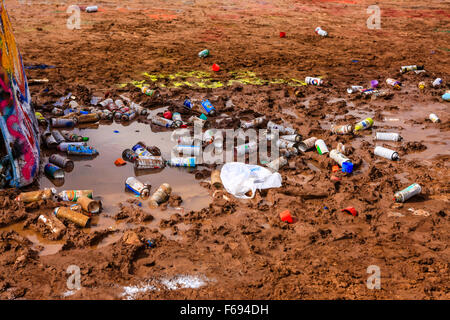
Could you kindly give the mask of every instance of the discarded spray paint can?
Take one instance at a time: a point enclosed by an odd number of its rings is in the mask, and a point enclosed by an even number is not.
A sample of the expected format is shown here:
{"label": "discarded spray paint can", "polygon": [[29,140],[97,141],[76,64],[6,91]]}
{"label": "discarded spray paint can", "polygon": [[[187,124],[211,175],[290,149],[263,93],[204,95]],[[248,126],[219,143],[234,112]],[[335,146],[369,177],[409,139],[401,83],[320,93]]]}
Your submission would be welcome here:
{"label": "discarded spray paint can", "polygon": [[440,120],[438,116],[436,114],[432,113],[429,115],[429,119],[433,122],[436,123],[440,122]]}
{"label": "discarded spray paint can", "polygon": [[401,85],[401,82],[398,81],[394,79],[390,78],[388,78],[387,80],[386,78],[386,83],[391,86],[392,86],[397,89],[400,89]]}
{"label": "discarded spray paint can", "polygon": [[236,155],[241,156],[239,155],[243,155],[247,153],[254,152],[257,150],[257,142],[253,141],[247,144],[243,144],[238,146],[235,148],[236,152]]}
{"label": "discarded spray paint can", "polygon": [[159,204],[160,204],[168,200],[172,191],[172,190],[171,186],[167,183],[163,183],[155,192],[151,197],[149,201],[150,207],[155,208],[159,206]]}
{"label": "discarded spray paint can", "polygon": [[162,117],[156,116],[151,119],[153,124],[162,126],[168,128],[173,127],[174,125],[172,120],[166,119]]}
{"label": "discarded spray paint can", "polygon": [[300,151],[305,152],[310,149],[312,149],[315,145],[316,140],[317,142],[317,138],[315,137],[311,137],[299,143],[298,148]]}
{"label": "discarded spray paint can", "polygon": [[376,135],[376,140],[393,141],[398,141],[402,140],[402,137],[397,133],[379,132],[377,132]]}
{"label": "discarded spray paint can", "polygon": [[372,126],[374,122],[372,118],[367,118],[357,123],[354,128],[354,132],[356,132],[360,130],[364,130],[369,128],[372,127]]}
{"label": "discarded spray paint can", "polygon": [[201,146],[189,145],[177,145],[173,147],[173,151],[176,153],[181,153],[186,156],[199,156],[201,152]]}
{"label": "discarded spray paint can", "polygon": [[280,168],[286,165],[288,162],[287,158],[283,156],[280,157],[274,160],[267,164],[267,167],[275,171],[276,171]]}
{"label": "discarded spray paint can", "polygon": [[241,120],[240,124],[241,128],[246,129],[247,129],[251,128],[256,127],[262,124],[265,120],[266,119],[265,116],[261,116],[261,117],[256,118],[250,121],[243,121]]}
{"label": "discarded spray paint can", "polygon": [[136,116],[136,112],[132,111],[131,112],[125,113],[122,115],[121,120],[124,121],[132,121]]}
{"label": "discarded spray paint can", "polygon": [[134,163],[134,167],[139,170],[140,169],[157,169],[164,168],[165,166],[163,158],[160,156],[151,156],[143,158],[138,157]]}
{"label": "discarded spray paint can", "polygon": [[64,169],[69,172],[73,170],[74,166],[74,162],[73,161],[58,154],[54,154],[49,157],[49,162],[59,167]]}
{"label": "discarded spray paint can", "polygon": [[53,136],[57,143],[58,144],[59,144],[66,141],[65,139],[59,131],[55,130],[52,131],[52,136]]}
{"label": "discarded spray paint can", "polygon": [[148,96],[153,96],[155,95],[156,97],[156,90],[151,89],[148,87],[145,86],[141,88],[142,93],[146,94]]}
{"label": "discarded spray paint can", "polygon": [[150,190],[151,186],[147,184],[144,184],[134,177],[128,177],[125,182],[125,187],[129,190],[135,194],[140,196],[140,198],[144,199],[148,198],[150,194]]}
{"label": "discarded spray paint can", "polygon": [[57,147],[58,150],[62,152],[67,152],[69,146],[73,145],[74,146],[85,146],[87,145],[86,142],[62,142],[64,143],[60,143]]}
{"label": "discarded spray paint can", "polygon": [[[75,133],[63,130],[61,133],[66,140],[72,142],[80,142],[87,141],[90,139],[87,137],[83,137],[76,134]],[[65,151],[64,149],[63,151]]]}
{"label": "discarded spray paint can", "polygon": [[294,156],[298,154],[298,149],[296,148],[283,148],[279,150],[279,154],[287,158]]}
{"label": "discarded spray paint can", "polygon": [[283,140],[293,142],[297,142],[295,143],[301,142],[302,138],[302,136],[298,134],[293,134],[289,135],[283,135],[279,137],[279,138]]}
{"label": "discarded spray paint can", "polygon": [[306,83],[310,85],[313,85],[318,86],[323,85],[323,80],[319,78],[313,77],[306,77],[305,80]]}
{"label": "discarded spray paint can", "polygon": [[133,150],[129,149],[125,149],[122,153],[122,158],[127,161],[133,163],[138,158],[138,154],[136,154]]}
{"label": "discarded spray paint can", "polygon": [[342,167],[343,163],[346,162],[350,162],[352,161],[343,154],[337,150],[336,149],[332,149],[329,154],[330,158],[337,162],[339,165],[340,166]]}
{"label": "discarded spray paint can", "polygon": [[296,133],[295,130],[295,129],[288,127],[284,127],[283,125],[279,125],[271,121],[270,120],[267,124],[267,128],[271,130],[277,130],[282,134],[291,135]]}
{"label": "discarded spray paint can", "polygon": [[374,154],[390,160],[394,160],[394,161],[399,159],[399,156],[397,152],[393,150],[385,148],[380,146],[376,146],[374,150]]}
{"label": "discarded spray paint can", "polygon": [[64,190],[58,194],[58,199],[61,201],[66,201],[77,202],[78,198],[82,197],[80,196],[85,196],[89,198],[93,198],[93,190]]}
{"label": "discarded spray paint can", "polygon": [[424,70],[424,65],[418,66],[420,65],[411,65],[407,66],[403,66],[400,68],[400,72],[403,73],[407,72],[408,71],[420,70]]}
{"label": "discarded spray paint can", "polygon": [[60,179],[64,178],[64,172],[60,167],[50,163],[49,163],[45,165],[44,170],[45,174],[51,178],[56,179]]}
{"label": "discarded spray paint can", "polygon": [[45,140],[46,146],[49,148],[53,148],[57,147],[58,143],[53,136],[53,135],[49,134],[51,135],[48,135],[42,138],[46,139]]}
{"label": "discarded spray paint can", "polygon": [[185,99],[185,100],[183,104],[184,107],[190,110],[193,110],[194,109],[194,105],[192,101],[188,99]]}
{"label": "discarded spray paint can", "polygon": [[201,51],[198,53],[198,55],[200,58],[204,58],[208,56],[209,55],[209,51],[210,50],[206,49]]}
{"label": "discarded spray paint can", "polygon": [[356,92],[360,92],[365,88],[362,86],[351,86],[351,87],[347,89],[347,92],[350,94]]}
{"label": "discarded spray paint can", "polygon": [[337,134],[347,134],[352,133],[352,125],[332,125],[331,128],[332,133]]}
{"label": "discarded spray paint can", "polygon": [[67,149],[67,154],[70,155],[89,156],[91,156],[98,155],[98,151],[92,147],[88,146],[79,145],[75,145],[71,144],[73,145],[69,145]]}
{"label": "discarded spray paint can", "polygon": [[178,167],[195,167],[196,165],[197,159],[194,157],[172,157],[172,158],[166,161],[166,162],[169,166]]}
{"label": "discarded spray paint can", "polygon": [[86,114],[83,114],[78,116],[78,123],[87,123],[96,122],[100,120],[100,118],[98,114],[96,113],[90,113]]}
{"label": "discarded spray paint can", "polygon": [[59,207],[54,209],[54,214],[57,218],[64,219],[70,221],[83,228],[87,226],[91,218],[79,212],[69,209],[71,208],[65,207]]}
{"label": "discarded spray paint can", "polygon": [[144,158],[153,156],[145,147],[139,144],[135,144],[137,145],[133,146],[131,150],[135,152],[138,156],[139,157]]}
{"label": "discarded spray paint can", "polygon": [[55,109],[54,107],[51,113],[53,114],[51,115],[60,116],[64,115],[64,111],[61,109],[55,107]]}
{"label": "discarded spray paint can", "polygon": [[215,187],[216,188],[222,188],[223,186],[223,184],[220,175],[220,170],[213,170],[211,173],[211,185]]}
{"label": "discarded spray paint can", "polygon": [[102,111],[99,119],[106,120],[112,120],[113,118],[113,114],[110,110],[106,109],[102,110]]}
{"label": "discarded spray paint can", "polygon": [[174,126],[176,127],[180,127],[183,123],[182,118],[180,113],[176,112],[175,111],[172,115],[172,121],[174,122]]}
{"label": "discarded spray paint can", "polygon": [[320,26],[315,29],[315,33],[316,33],[321,36],[324,37],[326,37],[328,35],[327,31],[323,30]]}
{"label": "discarded spray paint can", "polygon": [[325,140],[319,139],[318,138],[315,142],[315,146],[317,151],[320,155],[322,155],[329,152],[329,151],[324,141]]}
{"label": "discarded spray paint can", "polygon": [[29,192],[23,192],[18,195],[14,200],[19,201],[25,203],[29,203],[41,200],[46,200],[50,199],[55,200],[56,190],[55,188],[46,188],[42,190],[33,191]]}
{"label": "discarded spray paint can", "polygon": [[82,196],[77,199],[77,204],[79,204],[82,208],[85,211],[91,214],[96,214],[100,212],[101,206],[100,202],[92,199],[85,196]]}
{"label": "discarded spray paint can", "polygon": [[413,184],[402,190],[394,194],[394,200],[397,202],[402,202],[402,203],[414,196],[421,193],[422,189],[420,185],[416,183],[413,183]]}
{"label": "discarded spray paint can", "polygon": [[438,87],[442,84],[442,80],[441,78],[437,78],[432,82],[432,86],[436,88],[437,87]]}
{"label": "discarded spray paint can", "polygon": [[201,105],[205,111],[208,115],[214,116],[216,112],[215,108],[212,105],[208,99],[201,102]]}
{"label": "discarded spray paint can", "polygon": [[282,140],[284,139],[280,139],[276,141],[276,146],[280,148],[295,148],[297,147],[297,143],[292,141]]}
{"label": "discarded spray paint can", "polygon": [[87,6],[85,10],[87,13],[91,13],[96,12],[98,11],[98,7],[96,6],[88,6],[88,8]]}
{"label": "discarded spray paint can", "polygon": [[123,115],[123,113],[118,110],[115,110],[113,113],[113,118],[118,121],[121,120],[121,119]]}
{"label": "discarded spray paint can", "polygon": [[51,120],[51,126],[54,128],[63,127],[68,128],[73,127],[75,126],[77,122],[76,118],[71,119],[53,118]]}
{"label": "discarded spray paint can", "polygon": [[140,105],[134,102],[130,101],[130,108],[136,112],[137,114],[142,115],[146,115],[148,113],[146,109]]}
{"label": "discarded spray paint can", "polygon": [[120,99],[116,99],[114,102],[115,105],[120,109],[125,107],[125,106],[124,102]]}
{"label": "discarded spray paint can", "polygon": [[58,239],[61,237],[63,232],[66,228],[64,224],[53,215],[42,214],[38,217],[38,221],[42,222],[54,236]]}

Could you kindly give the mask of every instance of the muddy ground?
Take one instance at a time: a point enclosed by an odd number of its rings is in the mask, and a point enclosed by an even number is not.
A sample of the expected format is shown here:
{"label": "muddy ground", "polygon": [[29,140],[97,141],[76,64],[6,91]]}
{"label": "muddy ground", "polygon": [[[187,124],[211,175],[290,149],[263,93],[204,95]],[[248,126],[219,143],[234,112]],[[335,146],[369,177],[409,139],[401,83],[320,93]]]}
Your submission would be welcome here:
{"label": "muddy ground", "polygon": [[[450,111],[440,95],[450,88],[449,28],[450,11],[444,1],[377,1],[381,11],[381,29],[367,29],[367,8],[373,2],[328,0],[306,1],[150,1],[98,1],[98,13],[81,13],[81,29],[69,30],[67,24],[69,2],[43,1],[5,1],[25,65],[48,64],[56,68],[27,70],[28,80],[47,78],[50,82],[30,86],[35,107],[47,116],[52,102],[71,91],[81,102],[88,103],[91,95],[112,96],[125,93],[152,110],[167,106],[173,111],[181,105],[185,97],[206,98],[233,119],[226,126],[236,128],[240,119],[262,114],[276,122],[290,124],[304,137],[315,136],[326,141],[330,149],[340,141],[350,148],[356,168],[352,175],[335,174],[340,180],[331,178],[333,161],[312,151],[291,158],[288,165],[280,170],[283,180],[282,188],[259,192],[252,200],[239,200],[223,191],[217,191],[207,183],[211,166],[192,173],[210,198],[203,209],[153,212],[131,198],[115,208],[107,208],[100,214],[118,221],[119,227],[103,224],[89,233],[67,222],[64,236],[55,242],[37,222],[37,216],[63,204],[45,200],[28,206],[13,200],[20,190],[5,190],[0,193],[0,299],[401,299],[448,299],[450,295],[449,203]],[[358,94],[348,95],[345,89],[351,85],[366,85],[375,78],[392,94],[384,98],[371,99]],[[357,135],[335,136],[329,130],[331,124],[355,123],[369,116],[375,120],[374,127]],[[401,205],[394,205],[393,194],[415,182],[422,186],[424,192]],[[372,155],[374,146],[379,144],[399,151],[400,161],[393,162]],[[374,131],[398,131],[405,139],[400,142],[375,143]],[[67,269],[72,264],[81,268],[81,290],[69,290]],[[367,289],[367,267],[377,265],[381,273],[381,289]],[[134,80],[144,80],[161,93],[157,98],[146,97],[130,83]],[[303,86],[291,79],[303,80],[307,76],[323,76],[325,86]],[[426,72],[399,74],[400,65],[424,64]],[[279,220],[279,212],[289,208],[298,221],[290,225]],[[202,77],[172,75],[193,71],[211,72],[200,85],[192,85]],[[403,82],[401,91],[392,90],[384,81],[390,76]],[[347,206],[354,206],[359,214],[355,217],[340,211]],[[431,88],[430,84],[437,76],[445,80],[441,88]],[[330,34],[325,38],[316,35],[313,30],[319,25]],[[204,48],[211,50],[211,57],[199,59],[197,53]],[[431,111],[440,117],[441,123],[433,123],[427,119]],[[27,190],[34,190],[46,184],[42,178]],[[168,207],[184,205],[175,195]],[[221,72],[211,74],[212,63],[220,64]],[[428,84],[423,91],[416,87],[421,80]],[[95,190],[95,195],[106,196],[99,185]],[[144,76],[143,72],[162,75],[153,78]],[[58,249],[48,254],[49,247],[56,244]],[[147,247],[145,240],[153,240],[154,247]],[[98,247],[106,238],[115,240]],[[288,35],[284,38],[278,37],[281,30]],[[110,183],[124,184],[112,177]],[[47,241],[37,241],[36,233]],[[43,158],[50,152],[43,147]],[[234,107],[225,104],[231,99]]]}

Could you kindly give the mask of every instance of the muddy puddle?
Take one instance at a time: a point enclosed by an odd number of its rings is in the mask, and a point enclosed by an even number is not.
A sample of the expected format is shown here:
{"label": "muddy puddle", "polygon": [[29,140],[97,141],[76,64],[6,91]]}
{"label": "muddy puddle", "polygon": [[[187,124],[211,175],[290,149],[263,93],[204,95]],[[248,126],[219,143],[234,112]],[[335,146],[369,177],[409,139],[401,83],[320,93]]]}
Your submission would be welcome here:
{"label": "muddy puddle", "polygon": [[[135,170],[131,162],[123,166],[115,166],[114,161],[121,157],[123,149],[130,148],[140,140],[150,146],[155,146],[159,147],[164,158],[168,160],[172,148],[175,144],[170,138],[173,131],[161,132],[153,132],[148,124],[134,122],[128,125],[117,123],[103,123],[96,128],[74,128],[72,132],[89,138],[88,145],[92,146],[98,150],[99,156],[93,157],[69,156],[75,163],[74,169],[70,172],[65,172],[65,180],[56,182],[43,174],[39,181],[40,188],[53,187],[59,191],[77,189],[94,189],[94,198],[102,201],[103,210],[100,215],[92,217],[91,227],[82,230],[87,233],[109,228],[115,230],[124,230],[134,228],[142,225],[151,228],[159,228],[160,220],[169,218],[172,214],[177,213],[181,215],[192,210],[196,211],[208,206],[211,201],[211,197],[205,188],[201,187],[194,174],[189,173],[194,168],[176,168],[167,166],[163,169],[147,170]],[[140,181],[151,184],[151,194],[163,183],[168,183],[172,186],[173,194],[179,195],[183,200],[179,207],[172,207],[168,206],[166,210],[148,208],[148,200],[144,200],[125,190],[125,180],[131,176],[136,176]],[[137,224],[121,222],[121,220],[115,220],[114,217],[119,210],[119,203],[125,203],[130,206],[137,206],[125,202],[130,199],[138,199],[138,207],[155,218],[150,221]],[[4,230],[14,230],[31,241],[37,246],[45,247],[39,254],[46,255],[55,253],[62,247],[62,242],[49,241],[33,230],[24,230],[20,224],[4,228]],[[92,248],[97,249],[115,242],[122,236],[122,232],[114,232]],[[173,235],[170,229],[163,229],[159,231],[171,240],[178,240],[182,238],[179,234]],[[54,152],[67,156],[63,153],[52,150],[43,150],[43,163],[48,163],[48,157]],[[179,232],[189,229],[188,225],[179,225]],[[202,169],[199,165],[196,169]]]}

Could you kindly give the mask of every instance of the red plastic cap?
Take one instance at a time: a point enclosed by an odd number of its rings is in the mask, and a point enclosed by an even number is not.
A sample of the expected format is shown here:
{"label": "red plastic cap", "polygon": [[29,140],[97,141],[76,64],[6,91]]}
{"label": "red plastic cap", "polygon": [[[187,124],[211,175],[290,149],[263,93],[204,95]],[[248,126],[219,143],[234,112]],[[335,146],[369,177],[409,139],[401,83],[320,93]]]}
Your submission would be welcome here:
{"label": "red plastic cap", "polygon": [[358,213],[354,207],[349,207],[342,209],[341,212],[346,212],[356,217],[358,214]]}
{"label": "red plastic cap", "polygon": [[117,158],[119,159],[116,159],[114,163],[115,163],[116,166],[121,166],[126,165],[126,162],[121,158]]}
{"label": "red plastic cap", "polygon": [[216,72],[220,70],[220,69],[219,65],[215,64],[212,65],[212,70]]}
{"label": "red plastic cap", "polygon": [[280,216],[281,220],[289,223],[293,223],[293,219],[291,215],[290,210],[284,210],[284,211],[280,213]]}
{"label": "red plastic cap", "polygon": [[163,117],[170,120],[172,119],[172,113],[169,111],[167,111],[163,113]]}
{"label": "red plastic cap", "polygon": [[286,33],[284,32],[280,32],[280,38],[284,38],[286,35]]}

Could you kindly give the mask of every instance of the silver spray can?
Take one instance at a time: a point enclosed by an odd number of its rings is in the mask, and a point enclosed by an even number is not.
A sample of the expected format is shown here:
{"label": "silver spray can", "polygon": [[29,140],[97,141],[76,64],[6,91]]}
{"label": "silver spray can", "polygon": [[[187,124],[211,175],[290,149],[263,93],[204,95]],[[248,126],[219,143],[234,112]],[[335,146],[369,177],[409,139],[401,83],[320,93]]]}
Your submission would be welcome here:
{"label": "silver spray can", "polygon": [[247,129],[259,126],[260,125],[265,121],[265,116],[263,116],[254,119],[250,121],[242,121],[241,119],[241,128],[246,129]]}
{"label": "silver spray can", "polygon": [[393,141],[398,141],[402,140],[402,137],[397,133],[381,132],[377,132],[376,135],[376,140]]}
{"label": "silver spray can", "polygon": [[62,156],[57,154],[54,154],[49,157],[49,162],[55,165],[68,171],[72,171],[74,167],[74,162],[71,160]]}
{"label": "silver spray can", "polygon": [[421,193],[422,189],[420,185],[416,183],[414,183],[408,187],[394,194],[394,200],[397,202],[404,202],[410,198],[416,195]]}
{"label": "silver spray can", "polygon": [[436,114],[432,113],[429,115],[429,119],[433,122],[436,123],[440,122],[440,120],[438,116]]}
{"label": "silver spray can", "polygon": [[335,149],[333,149],[332,151],[331,149],[329,156],[334,160],[342,167],[342,164],[345,162],[350,162],[352,161],[343,154],[342,153]]}
{"label": "silver spray can", "polygon": [[293,142],[297,142],[297,143],[301,141],[302,138],[301,135],[297,134],[293,134],[289,135],[283,135],[279,137],[279,138],[284,140]]}
{"label": "silver spray can", "polygon": [[254,152],[257,150],[257,143],[253,141],[249,143],[241,145],[236,147],[236,154],[239,155],[243,155],[247,153]]}
{"label": "silver spray can", "polygon": [[180,154],[180,153],[186,156],[196,156],[200,155],[201,149],[201,147],[200,146],[190,145],[177,145],[173,147],[173,151],[176,153]]}
{"label": "silver spray can", "polygon": [[307,139],[299,143],[298,148],[300,151],[305,152],[310,149],[312,149],[315,145],[315,141],[316,143],[317,139],[316,137],[312,137]]}
{"label": "silver spray can", "polygon": [[376,146],[374,150],[374,154],[390,160],[398,160],[399,158],[399,156],[397,152],[393,150],[389,149],[380,146]]}
{"label": "silver spray can", "polygon": [[143,199],[149,198],[148,197],[150,193],[150,189],[148,185],[144,184],[138,180],[134,177],[130,177],[126,179],[125,184],[126,188],[132,192],[138,195]]}
{"label": "silver spray can", "polygon": [[329,152],[329,151],[324,141],[325,140],[319,139],[315,141],[315,146],[319,154],[322,155]]}
{"label": "silver spray can", "polygon": [[54,131],[53,129],[52,134],[58,144],[66,141],[65,139],[59,131],[55,130]]}
{"label": "silver spray can", "polygon": [[347,134],[352,133],[352,125],[332,125],[331,127],[331,131],[335,134]]}
{"label": "silver spray can", "polygon": [[168,128],[173,126],[173,121],[168,119],[163,118],[158,116],[152,118],[152,122],[153,124],[162,126]]}
{"label": "silver spray can", "polygon": [[280,168],[286,165],[288,162],[287,158],[283,156],[280,157],[267,164],[267,167],[275,171],[276,171]]}
{"label": "silver spray can", "polygon": [[281,139],[278,139],[276,143],[277,147],[282,148],[296,148],[298,143],[294,142]]}
{"label": "silver spray can", "polygon": [[279,150],[279,154],[287,158],[294,156],[298,154],[298,149],[296,148],[284,148]]}

